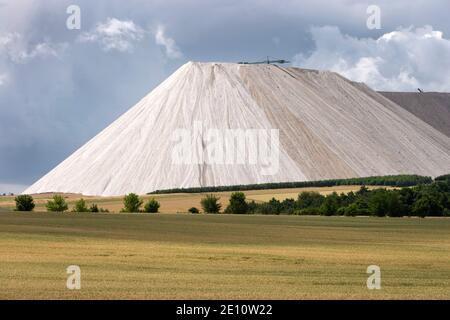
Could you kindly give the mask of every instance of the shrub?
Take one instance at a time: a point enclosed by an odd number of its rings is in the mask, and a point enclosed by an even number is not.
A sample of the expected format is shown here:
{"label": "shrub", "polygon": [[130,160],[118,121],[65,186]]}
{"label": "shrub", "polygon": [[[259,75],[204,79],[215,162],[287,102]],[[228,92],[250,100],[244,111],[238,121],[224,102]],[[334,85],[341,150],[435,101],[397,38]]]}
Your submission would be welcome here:
{"label": "shrub", "polygon": [[269,207],[270,207],[272,212],[271,214],[279,215],[282,211],[282,205],[280,201],[274,198],[272,198],[268,203]]}
{"label": "shrub", "polygon": [[33,211],[33,210],[35,207],[34,200],[32,196],[28,195],[20,195],[15,198],[16,206],[16,211]]}
{"label": "shrub", "polygon": [[329,216],[336,214],[339,207],[338,198],[340,197],[334,191],[333,193],[327,196],[326,197],[319,210],[322,215]]}
{"label": "shrub", "polygon": [[286,199],[281,202],[281,213],[292,215],[295,211],[297,208],[297,203],[294,199],[290,198]]}
{"label": "shrub", "polygon": [[68,206],[64,198],[60,195],[54,195],[53,198],[53,200],[49,200],[46,205],[47,211],[52,212],[64,212],[68,210]]}
{"label": "shrub", "polygon": [[377,216],[382,217],[387,215],[391,217],[397,217],[402,216],[405,210],[400,200],[399,193],[396,191],[389,191],[385,189],[378,189],[370,192],[369,199],[369,206],[372,213]]}
{"label": "shrub", "polygon": [[258,208],[258,204],[253,200],[252,201],[247,203],[248,205],[248,214],[253,214],[257,213]]}
{"label": "shrub", "polygon": [[207,213],[211,213],[215,214],[220,212],[221,206],[221,205],[218,201],[221,199],[211,194],[210,194],[201,200],[201,205],[203,209],[203,211]]}
{"label": "shrub", "polygon": [[445,175],[439,176],[435,178],[435,181],[450,181],[450,174]]}
{"label": "shrub", "polygon": [[97,213],[100,212],[100,211],[97,204],[92,204],[89,210],[89,211],[93,213]]}
{"label": "shrub", "polygon": [[366,187],[368,186],[362,185],[358,191],[357,190],[356,195],[361,196],[363,196],[369,193],[370,192],[368,188]]}
{"label": "shrub", "polygon": [[192,214],[197,214],[199,213],[199,209],[195,208],[197,207],[193,207],[189,209],[188,212]]}
{"label": "shrub", "polygon": [[450,217],[450,210],[446,208],[445,208],[443,212],[443,216],[448,217]]}
{"label": "shrub", "polygon": [[442,213],[443,209],[441,205],[434,198],[427,194],[424,194],[414,203],[412,211],[414,215],[416,215],[420,217],[432,216],[439,215],[439,213]]}
{"label": "shrub", "polygon": [[140,212],[140,207],[142,206],[143,202],[139,197],[137,194],[131,193],[124,197],[123,204],[124,202],[124,207],[122,210],[122,212],[132,213],[136,213]]}
{"label": "shrub", "polygon": [[237,214],[247,214],[249,208],[247,203],[246,200],[245,194],[242,192],[233,192],[231,196],[229,202],[229,204],[225,211],[226,213]]}
{"label": "shrub", "polygon": [[276,198],[272,198],[269,202],[259,203],[261,204],[256,204],[256,207],[254,213],[266,215],[279,215],[282,211],[283,205],[280,201],[275,199]]}
{"label": "shrub", "polygon": [[298,209],[313,208],[319,208],[323,203],[325,199],[325,197],[317,192],[303,192],[299,194],[297,201],[297,205]]}
{"label": "shrub", "polygon": [[256,212],[258,214],[268,215],[272,215],[276,214],[275,210],[273,206],[266,202],[258,205]]}
{"label": "shrub", "polygon": [[160,207],[160,203],[153,198],[152,198],[145,204],[144,208],[145,212],[150,213],[157,213]]}
{"label": "shrub", "polygon": [[356,203],[353,203],[348,206],[344,208],[344,215],[347,216],[357,216],[360,209]]}
{"label": "shrub", "polygon": [[87,208],[86,203],[84,199],[81,199],[77,201],[76,200],[75,205],[73,211],[74,212],[83,213],[87,212],[89,212],[91,211]]}

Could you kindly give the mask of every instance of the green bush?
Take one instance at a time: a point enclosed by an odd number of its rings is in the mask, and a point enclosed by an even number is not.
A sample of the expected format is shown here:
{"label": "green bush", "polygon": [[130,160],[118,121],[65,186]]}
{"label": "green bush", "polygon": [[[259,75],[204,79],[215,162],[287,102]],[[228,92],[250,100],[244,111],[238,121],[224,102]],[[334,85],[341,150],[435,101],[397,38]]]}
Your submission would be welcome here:
{"label": "green bush", "polygon": [[24,211],[22,212],[29,211],[33,211],[33,210],[35,207],[35,205],[33,197],[29,195],[20,195],[16,197],[15,198],[16,207],[15,210],[18,211]]}
{"label": "green bush", "polygon": [[435,216],[440,214],[438,213],[443,213],[443,209],[441,205],[432,197],[428,194],[424,194],[414,203],[412,211],[414,215],[421,217],[431,216]]}
{"label": "green bush", "polygon": [[343,214],[346,216],[357,216],[360,210],[360,209],[356,203],[353,203],[349,205],[348,206],[343,208]]}
{"label": "green bush", "polygon": [[322,215],[329,216],[336,214],[339,207],[338,197],[339,197],[336,192],[333,192],[333,193],[327,196],[326,197],[319,210]]}
{"label": "green bush", "polygon": [[450,217],[450,209],[446,208],[445,208],[443,212],[443,216],[448,217]]}
{"label": "green bush", "polygon": [[371,196],[369,198],[369,206],[371,211],[375,216],[382,217],[387,215],[388,209],[387,191],[384,189],[379,189],[371,192]]}
{"label": "green bush", "polygon": [[131,193],[124,197],[123,204],[124,202],[124,208],[120,211],[124,212],[131,213],[136,213],[140,212],[140,209],[143,203],[143,202],[137,194]]}
{"label": "green bush", "polygon": [[52,212],[64,212],[68,210],[68,206],[64,198],[60,195],[54,195],[53,198],[53,200],[49,200],[46,205],[47,211]]}
{"label": "green bush", "polygon": [[199,209],[196,208],[196,207],[192,207],[187,211],[192,214],[197,214],[199,213]]}
{"label": "green bush", "polygon": [[322,195],[317,192],[303,192],[299,194],[297,201],[297,209],[314,208],[319,208],[323,203],[326,197]]}
{"label": "green bush", "polygon": [[75,205],[73,211],[73,212],[84,213],[86,212],[90,212],[90,209],[88,208],[84,199],[81,199],[77,201],[76,200]]}
{"label": "green bush", "polygon": [[221,208],[221,204],[219,202],[220,198],[215,196],[212,193],[201,200],[201,205],[203,209],[204,212],[212,214],[216,214],[220,212]]}
{"label": "green bush", "polygon": [[153,198],[152,198],[145,204],[144,209],[146,213],[157,213],[160,207],[160,203]]}
{"label": "green bush", "polygon": [[448,175],[443,175],[435,178],[435,181],[450,181],[450,174],[446,174]]}
{"label": "green bush", "polygon": [[241,192],[235,192],[233,193],[232,193],[230,198],[228,207],[225,209],[225,213],[238,214],[247,214],[249,209],[249,207],[246,201],[245,193]]}

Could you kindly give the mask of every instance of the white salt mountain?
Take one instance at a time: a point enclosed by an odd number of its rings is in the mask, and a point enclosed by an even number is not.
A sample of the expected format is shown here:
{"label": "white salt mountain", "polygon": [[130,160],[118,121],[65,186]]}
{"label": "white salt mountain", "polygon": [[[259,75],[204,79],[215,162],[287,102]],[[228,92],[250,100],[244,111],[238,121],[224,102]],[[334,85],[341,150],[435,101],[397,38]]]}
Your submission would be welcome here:
{"label": "white salt mountain", "polygon": [[[280,67],[272,65],[243,65],[224,63],[199,63],[189,62],[182,67],[122,116],[24,192],[30,194],[47,192],[78,193],[86,195],[122,195],[132,192],[142,194],[161,189],[314,180],[396,174],[416,174],[434,176],[450,173],[450,138],[388,99],[364,85],[354,83],[335,73]],[[279,148],[271,149],[279,152],[278,171],[271,175],[265,175],[260,164],[174,163],[173,152],[179,142],[172,138],[177,129],[192,129],[195,123],[201,123],[205,129],[254,129],[279,129]],[[201,133],[194,137],[206,150],[210,141]]]}

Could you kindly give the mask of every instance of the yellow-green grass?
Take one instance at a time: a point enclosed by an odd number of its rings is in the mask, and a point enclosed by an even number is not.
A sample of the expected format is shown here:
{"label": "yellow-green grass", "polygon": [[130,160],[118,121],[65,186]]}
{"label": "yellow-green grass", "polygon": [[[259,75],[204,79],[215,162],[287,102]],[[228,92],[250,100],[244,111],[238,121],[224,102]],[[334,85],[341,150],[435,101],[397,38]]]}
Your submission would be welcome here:
{"label": "yellow-green grass", "polygon": [[[375,218],[271,216],[140,214],[14,213],[0,213],[0,298],[7,299],[132,299],[407,299],[450,299],[450,219],[428,218]],[[66,290],[66,267],[77,264],[81,269],[81,291]],[[381,266],[382,290],[368,290],[366,286],[368,265]]]}
{"label": "yellow-green grass", "polygon": [[[303,188],[281,189],[257,190],[245,191],[248,200],[253,200],[257,202],[267,201],[273,198],[280,200],[288,198],[292,198],[296,199],[299,193],[303,191],[315,191],[325,195],[333,192],[342,193],[347,193],[351,191],[357,191],[361,186],[335,186],[333,187],[319,187]],[[166,213],[186,213],[190,207],[194,207],[201,208],[200,203],[201,199],[205,197],[205,193],[190,193],[186,194],[169,194],[151,195],[141,196],[145,201],[153,197],[161,203],[160,211]],[[123,207],[123,197],[91,197],[72,194],[64,194],[71,210],[75,202],[81,198],[84,198],[89,206],[94,203],[98,204],[101,207],[107,209],[111,212],[119,212]],[[43,194],[39,195],[33,195],[36,205],[35,211],[46,211],[45,204],[52,198],[53,194]],[[0,211],[5,210],[13,210],[15,206],[14,197],[8,196],[4,196],[0,198]],[[220,201],[224,209],[227,205],[232,192],[217,192],[216,195],[220,197]],[[378,187],[368,187],[372,189]]]}

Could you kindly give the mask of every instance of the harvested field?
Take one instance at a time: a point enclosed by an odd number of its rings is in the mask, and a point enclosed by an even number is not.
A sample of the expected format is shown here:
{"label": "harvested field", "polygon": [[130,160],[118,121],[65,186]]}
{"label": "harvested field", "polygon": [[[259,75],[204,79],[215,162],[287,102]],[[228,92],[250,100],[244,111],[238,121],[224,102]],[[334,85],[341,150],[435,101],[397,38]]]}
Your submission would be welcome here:
{"label": "harvested field", "polygon": [[[105,214],[0,213],[0,299],[273,299],[450,299],[450,219],[415,219],[273,216]],[[369,265],[378,265],[381,269],[381,290],[368,290],[366,286],[367,275],[366,270]],[[66,268],[70,265],[78,265],[81,269],[81,290],[68,290]]]}

